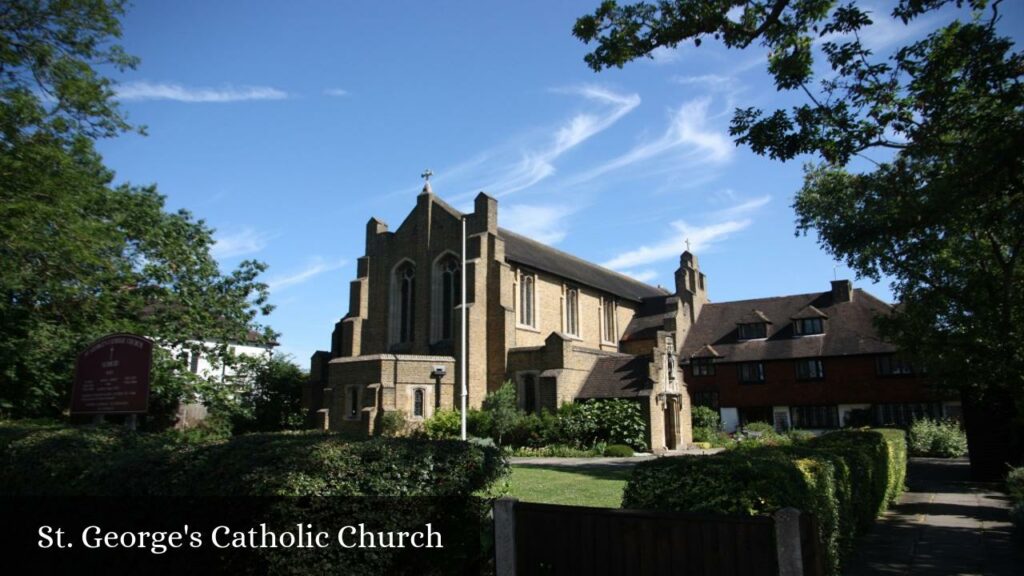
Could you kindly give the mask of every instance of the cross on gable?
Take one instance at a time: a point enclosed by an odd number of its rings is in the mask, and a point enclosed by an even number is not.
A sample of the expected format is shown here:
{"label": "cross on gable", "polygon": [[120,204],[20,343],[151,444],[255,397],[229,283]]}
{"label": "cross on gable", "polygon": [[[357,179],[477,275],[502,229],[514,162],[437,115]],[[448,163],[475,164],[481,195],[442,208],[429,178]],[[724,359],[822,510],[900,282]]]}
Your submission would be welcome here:
{"label": "cross on gable", "polygon": [[429,182],[429,178],[433,175],[433,172],[428,168],[421,175],[421,179],[422,177],[425,181]]}

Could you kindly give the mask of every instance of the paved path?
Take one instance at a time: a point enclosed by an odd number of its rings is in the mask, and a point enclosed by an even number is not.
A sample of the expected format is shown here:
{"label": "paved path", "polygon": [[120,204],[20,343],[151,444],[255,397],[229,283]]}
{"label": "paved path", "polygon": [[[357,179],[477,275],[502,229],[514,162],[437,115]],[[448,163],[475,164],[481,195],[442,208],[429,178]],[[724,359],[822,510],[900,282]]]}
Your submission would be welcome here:
{"label": "paved path", "polygon": [[969,466],[965,459],[953,460],[914,458],[909,465],[907,491],[896,505],[860,541],[844,571],[847,576],[886,575],[1024,575],[1024,541],[1015,539],[1008,516],[1009,504],[1007,497],[992,485],[969,482]]}
{"label": "paved path", "polygon": [[658,456],[650,454],[638,454],[631,457],[581,457],[573,458],[551,457],[513,457],[509,459],[510,463],[515,465],[570,468],[587,467],[627,467],[662,456],[699,455],[713,454],[723,450],[719,448],[706,450],[696,449],[670,451]]}

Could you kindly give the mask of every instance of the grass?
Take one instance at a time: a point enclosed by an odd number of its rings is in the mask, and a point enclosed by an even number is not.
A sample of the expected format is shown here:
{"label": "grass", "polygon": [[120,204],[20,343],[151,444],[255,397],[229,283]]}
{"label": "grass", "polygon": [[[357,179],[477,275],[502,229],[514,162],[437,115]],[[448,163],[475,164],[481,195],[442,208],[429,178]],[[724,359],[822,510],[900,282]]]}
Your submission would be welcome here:
{"label": "grass", "polygon": [[631,467],[585,466],[570,468],[562,467],[527,465],[512,465],[508,496],[522,501],[544,503],[599,507],[620,508],[623,490],[631,472]]}

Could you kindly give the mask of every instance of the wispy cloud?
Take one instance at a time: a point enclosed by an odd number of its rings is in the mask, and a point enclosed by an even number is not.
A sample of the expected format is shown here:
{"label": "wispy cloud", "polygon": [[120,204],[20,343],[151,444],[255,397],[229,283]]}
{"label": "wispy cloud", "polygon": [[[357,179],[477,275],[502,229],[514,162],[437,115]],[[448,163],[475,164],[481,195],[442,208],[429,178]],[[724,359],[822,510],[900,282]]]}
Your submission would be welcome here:
{"label": "wispy cloud", "polygon": [[320,274],[338,269],[345,265],[346,261],[340,260],[329,262],[320,257],[314,257],[305,268],[297,272],[284,276],[273,277],[267,281],[269,288],[272,292],[278,290],[291,286],[301,284]]}
{"label": "wispy cloud", "polygon": [[518,233],[543,243],[550,244],[555,244],[561,241],[566,236],[568,229],[567,219],[577,209],[571,206],[514,204],[507,206],[503,206],[501,210],[501,217],[502,225]]}
{"label": "wispy cloud", "polygon": [[708,126],[709,109],[711,102],[710,97],[687,101],[672,113],[669,124],[663,135],[656,139],[639,145],[623,154],[572,179],[573,185],[591,180],[609,172],[622,169],[671,152],[682,151],[690,163],[711,164],[720,164],[729,161],[732,157],[735,147],[724,132],[716,130]]}
{"label": "wispy cloud", "polygon": [[335,97],[341,97],[346,96],[350,93],[346,90],[341,88],[328,88],[323,91],[324,95]]}
{"label": "wispy cloud", "polygon": [[275,88],[262,86],[250,86],[211,88],[186,87],[176,83],[155,83],[144,81],[136,81],[118,85],[115,89],[117,98],[123,101],[168,100],[191,103],[221,103],[257,100],[279,100],[286,99],[289,95],[285,92]]}
{"label": "wispy cloud", "polygon": [[648,62],[659,66],[673,63],[679,61],[682,55],[679,47],[673,48],[665,46],[659,46],[650,52]]}
{"label": "wispy cloud", "polygon": [[215,242],[210,253],[217,259],[234,257],[252,254],[262,251],[270,240],[270,236],[250,228],[245,228],[236,232],[224,234],[215,234]]}
{"label": "wispy cloud", "polygon": [[641,282],[649,282],[658,276],[658,272],[651,269],[647,269],[643,270],[634,271],[624,270],[620,272]]}
{"label": "wispy cloud", "polygon": [[704,219],[710,223],[703,225],[693,225],[683,220],[678,220],[671,223],[673,233],[656,243],[644,245],[618,254],[603,265],[636,277],[647,271],[634,273],[629,271],[637,267],[675,258],[686,249],[696,252],[705,250],[715,244],[725,240],[732,234],[751,226],[752,220],[748,216],[767,204],[770,200],[769,195],[743,201],[733,206],[706,215]]}
{"label": "wispy cloud", "polygon": [[584,86],[555,90],[561,93],[575,94],[605,107],[600,113],[579,113],[555,130],[546,144],[537,148],[520,151],[520,160],[503,170],[484,188],[494,195],[500,197],[528,188],[549,177],[557,171],[553,163],[563,154],[610,127],[640,104],[640,97],[636,94],[620,94],[599,86]]}
{"label": "wispy cloud", "polygon": [[675,232],[669,237],[655,244],[644,245],[632,250],[622,253],[602,265],[614,269],[628,269],[678,257],[687,247],[687,241],[691,242],[689,250],[697,252],[725,239],[731,234],[747,227],[751,224],[751,219],[736,220],[701,226],[693,226],[681,220],[670,223]]}

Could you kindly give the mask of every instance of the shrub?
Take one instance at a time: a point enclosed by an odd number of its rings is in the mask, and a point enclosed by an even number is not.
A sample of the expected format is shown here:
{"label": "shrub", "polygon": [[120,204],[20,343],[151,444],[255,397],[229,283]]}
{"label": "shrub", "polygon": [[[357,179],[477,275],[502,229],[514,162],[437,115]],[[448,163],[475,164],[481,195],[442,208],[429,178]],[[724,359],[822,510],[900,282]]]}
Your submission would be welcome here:
{"label": "shrub", "polygon": [[380,434],[385,437],[396,437],[402,435],[406,428],[406,419],[404,413],[398,410],[394,410],[385,412],[380,421]]}
{"label": "shrub", "polygon": [[438,440],[459,438],[461,434],[461,415],[458,411],[446,409],[439,409],[432,416],[423,422],[423,432],[428,438]]}
{"label": "shrub", "polygon": [[820,529],[819,538],[825,552],[829,573],[837,574],[842,553],[849,551],[853,540],[902,489],[905,472],[906,452],[903,432],[898,430],[836,432],[793,446],[757,446],[739,451],[728,451],[712,456],[664,458],[637,465],[624,492],[623,507],[746,515],[769,514],[788,506],[811,512],[817,517]]}
{"label": "shrub", "polygon": [[602,455],[602,452],[597,452],[593,449],[582,449],[566,445],[557,444],[548,446],[534,447],[524,447],[514,448],[511,454],[515,457],[556,457],[560,458],[579,457],[593,457]]}
{"label": "shrub", "polygon": [[621,444],[613,444],[606,447],[604,451],[604,456],[609,457],[630,457],[634,455],[633,449],[629,446]]}
{"label": "shrub", "polygon": [[1010,496],[1015,502],[1024,503],[1024,467],[1011,468],[1005,479],[1007,491]]}
{"label": "shrub", "polygon": [[646,434],[647,426],[640,404],[634,401],[622,399],[601,399],[563,405],[558,412],[559,430],[562,441],[572,442],[581,447],[593,446],[597,442],[624,444],[642,452],[647,449]]}
{"label": "shrub", "polygon": [[719,430],[721,425],[720,414],[715,410],[705,406],[694,406],[691,410],[691,422],[694,429],[700,428],[705,429],[709,429],[715,431]]}
{"label": "shrub", "polygon": [[952,420],[941,420],[921,419],[916,421],[911,425],[909,437],[910,453],[915,456],[925,456],[949,458],[963,456],[967,451],[967,442],[966,437],[959,424]]}
{"label": "shrub", "polygon": [[501,446],[504,435],[511,431],[516,425],[521,417],[517,404],[515,388],[511,381],[507,381],[497,390],[486,395],[482,403],[482,409],[489,414],[490,432],[493,439]]}

